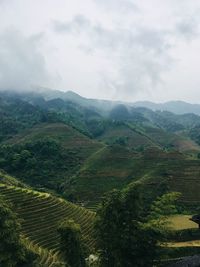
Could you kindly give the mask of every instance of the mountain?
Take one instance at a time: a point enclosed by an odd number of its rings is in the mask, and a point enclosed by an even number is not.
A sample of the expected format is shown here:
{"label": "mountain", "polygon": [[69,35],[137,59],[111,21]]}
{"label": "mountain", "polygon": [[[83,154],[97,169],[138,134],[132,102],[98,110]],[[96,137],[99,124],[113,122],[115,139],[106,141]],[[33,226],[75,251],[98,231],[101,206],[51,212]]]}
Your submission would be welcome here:
{"label": "mountain", "polygon": [[[186,190],[179,185],[179,166],[186,165],[188,169],[182,168],[182,184],[186,184],[189,189],[194,193],[196,201],[200,201],[196,193],[198,186],[198,169],[200,149],[200,138],[199,134],[200,116],[191,113],[183,114],[176,114],[169,111],[155,111],[146,107],[137,107],[126,103],[114,102],[84,98],[72,92],[62,92],[55,90],[41,89],[36,92],[13,92],[0,92],[0,109],[2,126],[0,130],[1,135],[0,146],[0,168],[27,184],[41,190],[53,192],[73,201],[82,203],[86,205],[98,202],[106,192],[115,188],[121,189],[132,182],[142,180],[155,184],[160,181],[166,184],[166,188],[176,190],[180,189],[183,194],[183,202],[190,201]],[[173,187],[169,177],[168,172],[175,176]],[[152,192],[158,192],[157,187],[148,189]],[[188,181],[188,171],[191,177],[191,185]]]}
{"label": "mountain", "polygon": [[61,91],[44,88],[39,88],[39,91],[41,95],[43,95],[46,99],[50,99],[59,98],[66,100],[69,100],[75,103],[77,103],[86,107],[90,107],[95,108],[99,110],[109,111],[117,105],[122,104],[126,106],[141,107],[145,107],[154,111],[158,110],[163,111],[168,111],[176,114],[180,114],[193,113],[199,115],[200,115],[200,104],[193,104],[182,101],[171,101],[164,103],[155,103],[148,101],[129,102],[119,101],[102,100],[92,99],[85,98],[76,93],[72,91],[62,92]]}
{"label": "mountain", "polygon": [[[199,210],[200,200],[200,133],[200,116],[192,113],[193,105],[181,102],[166,103],[161,105],[143,102],[138,104],[108,101],[84,98],[73,92],[63,92],[41,88],[35,92],[0,92],[0,194],[13,205],[22,225],[21,232],[28,248],[39,255],[41,266],[48,267],[61,266],[62,257],[59,250],[60,242],[57,230],[57,224],[64,218],[72,219],[80,225],[85,245],[87,245],[91,254],[95,248],[95,242],[93,224],[95,217],[95,212],[90,211],[85,207],[95,211],[103,199],[105,194],[114,189],[122,190],[136,183],[140,184],[145,207],[154,200],[165,193],[176,191],[182,193],[179,202],[179,210],[189,213]],[[178,257],[184,255],[185,251],[180,252],[176,250],[172,253]],[[188,240],[193,239],[188,231]],[[198,109],[196,104],[196,114]]]}
{"label": "mountain", "polygon": [[182,101],[171,101],[164,103],[155,103],[147,101],[139,101],[141,102],[136,102],[132,104],[136,107],[145,107],[150,109],[154,111],[158,110],[163,111],[169,111],[176,114],[180,114],[193,113],[199,115],[200,115],[200,104],[192,104]]}
{"label": "mountain", "polygon": [[154,111],[168,111],[179,115],[183,114],[192,113],[200,116],[200,104],[193,104],[182,101],[171,101],[163,103],[156,103],[148,101],[126,102],[122,101],[118,101],[97,99],[85,98],[76,93],[72,91],[61,91],[54,89],[46,88],[42,87],[38,87],[30,91],[1,91],[0,96],[3,92],[4,95],[17,97],[30,103],[42,105],[47,101],[51,100],[60,99],[77,104],[82,107],[92,109],[97,111],[106,115],[116,106],[121,104],[127,107],[141,107],[153,110]]}

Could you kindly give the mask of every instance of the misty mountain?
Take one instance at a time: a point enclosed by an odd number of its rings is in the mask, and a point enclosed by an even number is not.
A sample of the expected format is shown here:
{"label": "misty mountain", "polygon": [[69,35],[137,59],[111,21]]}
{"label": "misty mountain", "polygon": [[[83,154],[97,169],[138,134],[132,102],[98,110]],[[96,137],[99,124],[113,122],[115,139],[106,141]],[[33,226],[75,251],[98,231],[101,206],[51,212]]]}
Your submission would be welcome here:
{"label": "misty mountain", "polygon": [[158,110],[163,111],[168,111],[172,112],[176,114],[180,114],[193,113],[199,115],[200,115],[200,104],[193,104],[182,101],[171,101],[164,103],[155,103],[147,101],[138,101],[140,102],[135,102],[134,105],[136,107],[145,107],[150,109],[154,111]]}
{"label": "misty mountain", "polygon": [[60,98],[64,100],[69,100],[82,106],[93,108],[103,111],[104,113],[107,112],[111,111],[116,105],[118,105],[122,104],[129,107],[144,107],[150,109],[154,111],[168,111],[177,114],[183,114],[192,113],[198,115],[200,115],[200,104],[193,104],[182,101],[171,101],[163,103],[155,103],[147,101],[141,101],[130,103],[132,102],[114,101],[110,100],[92,99],[83,97],[76,93],[72,91],[62,92],[61,91],[44,88],[39,88],[38,92],[46,99],[51,99]]}

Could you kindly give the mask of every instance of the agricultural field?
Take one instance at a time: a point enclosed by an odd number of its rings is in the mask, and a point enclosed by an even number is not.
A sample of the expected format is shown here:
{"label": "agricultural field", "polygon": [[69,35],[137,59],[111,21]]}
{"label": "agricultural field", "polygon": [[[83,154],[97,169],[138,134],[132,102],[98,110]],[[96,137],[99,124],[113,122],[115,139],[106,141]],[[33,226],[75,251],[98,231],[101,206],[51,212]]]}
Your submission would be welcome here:
{"label": "agricultural field", "polygon": [[88,249],[92,251],[95,247],[93,224],[95,213],[89,211],[84,208],[75,205],[62,199],[57,198],[49,194],[37,192],[27,188],[23,188],[1,184],[0,185],[0,194],[8,201],[12,204],[17,215],[21,222],[22,227],[21,232],[23,236],[27,241],[28,246],[34,251],[41,253],[41,261],[44,265],[41,266],[51,266],[52,262],[62,260],[62,258],[59,252],[60,246],[60,239],[57,231],[58,223],[65,218],[74,220],[76,223],[80,224],[85,245],[87,245]]}
{"label": "agricultural field", "polygon": [[198,227],[198,225],[189,219],[193,216],[191,215],[175,215],[168,218],[168,219],[170,227],[174,230],[178,230],[191,229],[197,229]]}

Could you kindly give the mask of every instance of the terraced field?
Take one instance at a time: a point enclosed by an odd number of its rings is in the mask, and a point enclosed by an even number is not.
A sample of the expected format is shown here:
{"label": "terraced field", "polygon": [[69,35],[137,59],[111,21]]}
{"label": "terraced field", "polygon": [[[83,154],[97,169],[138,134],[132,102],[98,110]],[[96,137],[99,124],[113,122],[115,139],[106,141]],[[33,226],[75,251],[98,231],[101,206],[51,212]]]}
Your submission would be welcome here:
{"label": "terraced field", "polygon": [[35,251],[39,251],[42,257],[43,266],[49,266],[59,258],[59,250],[60,242],[59,235],[57,232],[57,228],[59,221],[65,218],[72,219],[81,226],[84,241],[91,251],[93,250],[95,245],[93,223],[95,213],[88,210],[52,196],[52,195],[14,186],[9,186],[4,184],[0,184],[0,194],[4,196],[6,200],[11,202],[21,222],[23,236],[31,242],[31,245]]}
{"label": "terraced field", "polygon": [[86,158],[94,152],[96,151],[103,146],[102,144],[97,141],[91,139],[70,126],[62,123],[44,123],[36,126],[17,135],[11,139],[10,139],[6,142],[9,144],[21,144],[29,142],[30,140],[34,141],[42,138],[49,137],[50,137],[58,141],[62,144],[63,148],[72,150],[80,152],[79,153],[79,157],[84,158]]}
{"label": "terraced field", "polygon": [[1,170],[0,171],[0,183],[4,183],[8,185],[13,185],[21,187],[25,187],[25,185],[23,185],[23,183],[13,177],[9,175],[5,172]]}
{"label": "terraced field", "polygon": [[113,146],[109,146],[98,151],[89,158],[85,163],[81,169],[74,178],[73,191],[77,192],[76,196],[78,200],[87,202],[91,200],[94,201],[98,200],[104,193],[111,190],[115,188],[121,189],[122,188],[133,180],[133,174],[134,170],[135,160],[138,156],[136,153],[123,147],[124,146],[115,145]]}
{"label": "terraced field", "polygon": [[134,148],[134,149],[142,147],[147,147],[158,146],[157,144],[145,135],[136,130],[136,128],[131,125],[121,124],[111,124],[110,126],[109,124],[104,132],[98,139],[103,141],[106,142],[111,143],[115,140],[121,137],[121,138],[125,138],[126,142],[126,145],[130,148]]}
{"label": "terraced field", "polygon": [[182,194],[181,200],[187,205],[191,206],[194,205],[199,205],[200,203],[200,193],[199,195],[200,187],[200,161],[198,160],[181,160],[183,161],[171,163],[171,165],[168,170],[169,181],[169,185],[171,189],[172,190],[181,192]]}

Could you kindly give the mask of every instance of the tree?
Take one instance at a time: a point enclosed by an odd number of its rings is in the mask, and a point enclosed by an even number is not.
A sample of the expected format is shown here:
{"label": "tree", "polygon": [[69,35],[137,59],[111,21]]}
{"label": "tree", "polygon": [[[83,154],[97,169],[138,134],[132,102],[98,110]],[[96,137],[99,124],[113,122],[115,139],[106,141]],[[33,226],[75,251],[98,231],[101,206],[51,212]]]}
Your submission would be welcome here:
{"label": "tree", "polygon": [[[36,259],[36,255],[31,252],[27,250],[20,236],[20,225],[17,219],[17,218],[16,214],[12,211],[11,206],[10,204],[5,201],[1,196],[0,199],[0,266],[7,267],[12,267],[33,266],[32,264],[35,260]],[[34,266],[36,266],[35,263]]]}
{"label": "tree", "polygon": [[61,250],[64,256],[67,266],[74,267],[84,267],[85,265],[85,261],[84,248],[82,242],[80,226],[77,224],[72,220],[66,220],[62,221],[58,228],[58,231],[60,235],[61,240],[60,245],[61,243]]}
{"label": "tree", "polygon": [[154,259],[157,258],[160,252],[160,242],[163,238],[166,231],[166,222],[164,219],[166,215],[175,210],[174,203],[179,195],[174,193],[165,195],[157,200],[147,207],[145,207],[142,197],[141,190],[143,186],[139,183],[134,183],[129,186],[123,191],[115,190],[109,193],[104,199],[100,208],[97,213],[96,225],[98,246],[100,253],[100,258],[102,266],[107,267],[134,267],[153,266]]}

